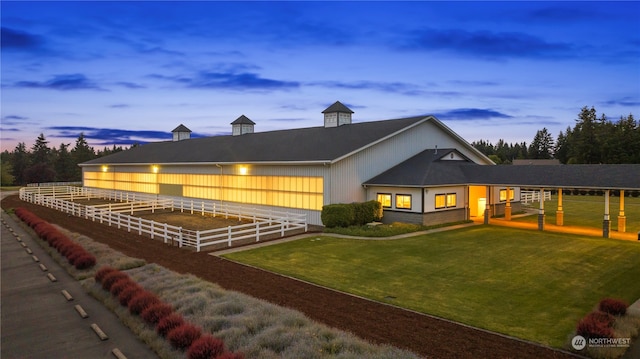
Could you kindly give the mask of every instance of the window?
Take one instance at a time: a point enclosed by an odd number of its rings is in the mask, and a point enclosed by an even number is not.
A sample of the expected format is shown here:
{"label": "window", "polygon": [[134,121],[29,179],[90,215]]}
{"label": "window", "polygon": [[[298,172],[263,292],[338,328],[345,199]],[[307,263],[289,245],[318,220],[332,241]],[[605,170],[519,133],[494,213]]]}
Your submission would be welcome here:
{"label": "window", "polygon": [[383,193],[378,193],[377,196],[377,201],[380,202],[383,208],[391,208],[391,194]]}
{"label": "window", "polygon": [[435,197],[435,208],[438,209],[456,207],[457,205],[457,194],[455,193],[449,193],[447,194],[436,194]]}
{"label": "window", "polygon": [[[507,197],[507,190],[505,189],[501,189],[499,193],[500,202],[501,201],[506,201]],[[509,192],[509,200],[512,201],[514,200],[514,192],[516,192],[512,189],[510,189]]]}
{"label": "window", "polygon": [[397,195],[396,196],[396,208],[401,209],[411,209],[411,195],[405,195],[399,194]]}

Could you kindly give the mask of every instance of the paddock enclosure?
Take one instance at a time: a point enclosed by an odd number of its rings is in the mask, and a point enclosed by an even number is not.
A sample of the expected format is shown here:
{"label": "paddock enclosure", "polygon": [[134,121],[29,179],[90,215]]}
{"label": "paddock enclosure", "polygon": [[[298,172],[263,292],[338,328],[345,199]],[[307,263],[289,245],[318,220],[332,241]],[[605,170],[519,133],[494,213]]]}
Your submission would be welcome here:
{"label": "paddock enclosure", "polygon": [[181,247],[191,247],[198,251],[205,249],[214,249],[281,237],[289,234],[308,231],[306,215],[262,209],[243,205],[231,205],[218,201],[144,194],[133,192],[114,191],[70,186],[52,186],[50,187],[28,187],[20,189],[20,199],[26,201],[55,209],[71,215],[80,217],[128,231],[148,236],[152,239],[159,239],[168,244],[176,244]]}

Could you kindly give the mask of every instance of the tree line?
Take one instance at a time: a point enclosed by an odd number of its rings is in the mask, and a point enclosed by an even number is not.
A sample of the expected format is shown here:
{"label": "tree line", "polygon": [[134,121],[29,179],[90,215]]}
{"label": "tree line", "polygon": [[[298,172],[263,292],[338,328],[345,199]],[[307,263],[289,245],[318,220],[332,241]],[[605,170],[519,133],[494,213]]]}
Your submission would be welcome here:
{"label": "tree line", "polygon": [[[635,120],[632,114],[613,122],[603,114],[598,118],[595,108],[583,107],[573,127],[568,126],[566,130],[559,133],[555,140],[546,128],[537,131],[531,143],[508,143],[501,139],[495,145],[485,140],[476,141],[471,144],[498,164],[511,164],[514,159],[556,159],[563,164],[634,163],[640,164],[640,122]],[[62,144],[58,147],[50,148],[44,135],[40,134],[29,150],[24,143],[19,143],[12,152],[4,150],[0,155],[1,185],[25,185],[29,183],[60,182],[82,181],[81,169],[78,164],[100,157],[125,150],[121,147],[106,148],[97,151],[89,146],[82,132],[71,149],[69,144]]]}
{"label": "tree line", "polygon": [[610,121],[604,113],[598,119],[595,107],[583,107],[577,118],[573,127],[568,126],[565,131],[560,131],[555,140],[546,128],[537,131],[532,141],[528,146],[526,142],[512,144],[500,139],[495,145],[488,141],[483,140],[472,142],[473,146],[498,164],[510,164],[516,159],[556,159],[563,164],[616,164],[631,163],[640,164],[640,121],[636,121],[631,113],[627,117],[622,116],[618,121]]}
{"label": "tree line", "polygon": [[12,152],[5,150],[0,155],[1,185],[5,186],[14,185],[25,185],[29,183],[64,182],[74,182],[82,180],[82,172],[78,164],[100,157],[117,152],[122,151],[122,147],[105,148],[97,151],[89,146],[82,132],[77,139],[74,147],[70,149],[71,145],[62,143],[59,147],[50,148],[44,134],[40,134],[32,147],[29,150],[24,142],[19,143]]}

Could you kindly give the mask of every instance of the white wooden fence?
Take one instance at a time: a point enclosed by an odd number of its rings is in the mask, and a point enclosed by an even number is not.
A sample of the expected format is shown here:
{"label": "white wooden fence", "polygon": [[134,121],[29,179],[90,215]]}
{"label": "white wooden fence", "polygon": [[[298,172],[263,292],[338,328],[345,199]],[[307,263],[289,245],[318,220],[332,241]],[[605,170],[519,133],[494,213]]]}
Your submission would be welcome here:
{"label": "white wooden fence", "polygon": [[[521,193],[521,202],[525,204],[532,202],[539,202],[540,200],[540,191],[528,191],[522,190]],[[551,192],[549,191],[544,191],[543,201],[551,200]]]}
{"label": "white wooden fence", "polygon": [[[80,187],[61,186],[49,187],[25,187],[20,190],[20,198],[26,201],[52,208],[69,214],[102,223],[132,232],[149,235],[153,239],[157,237],[163,239],[164,243],[176,243],[180,246],[196,247],[197,252],[207,246],[222,244],[232,245],[234,241],[253,239],[257,242],[266,235],[277,234],[283,237],[287,231],[303,229],[308,230],[306,215],[281,211],[269,210],[244,205],[231,205],[223,202],[177,197],[171,197],[130,192],[112,191]],[[246,219],[250,219],[253,223],[199,231],[190,230],[133,216],[134,212],[147,211],[153,212],[157,209],[167,209],[196,214]],[[120,202],[89,206],[83,205],[81,200],[96,198]]]}

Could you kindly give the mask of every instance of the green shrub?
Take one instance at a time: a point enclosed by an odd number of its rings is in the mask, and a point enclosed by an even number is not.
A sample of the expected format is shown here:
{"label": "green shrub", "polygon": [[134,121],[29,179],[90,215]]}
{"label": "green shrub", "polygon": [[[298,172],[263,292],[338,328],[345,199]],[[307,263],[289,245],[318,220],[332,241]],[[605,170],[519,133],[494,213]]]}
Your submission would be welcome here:
{"label": "green shrub", "polygon": [[361,202],[356,202],[348,204],[333,204],[324,206],[321,215],[321,219],[326,228],[356,226],[360,226],[371,222],[378,221],[382,218],[382,207],[379,201],[371,200],[373,201]]}
{"label": "green shrub", "polygon": [[346,227],[353,223],[355,216],[353,206],[346,204],[331,204],[323,206],[321,214],[321,219],[324,225],[329,228],[338,227]]}
{"label": "green shrub", "polygon": [[373,200],[370,201],[357,203],[351,203],[354,207],[355,214],[356,220],[352,225],[362,225],[376,221],[381,220],[382,216],[382,207],[380,202]]}

